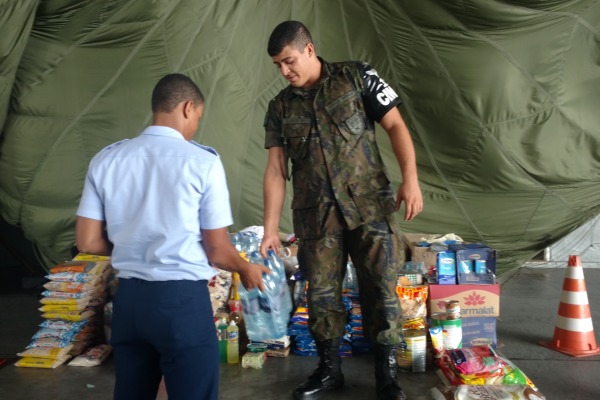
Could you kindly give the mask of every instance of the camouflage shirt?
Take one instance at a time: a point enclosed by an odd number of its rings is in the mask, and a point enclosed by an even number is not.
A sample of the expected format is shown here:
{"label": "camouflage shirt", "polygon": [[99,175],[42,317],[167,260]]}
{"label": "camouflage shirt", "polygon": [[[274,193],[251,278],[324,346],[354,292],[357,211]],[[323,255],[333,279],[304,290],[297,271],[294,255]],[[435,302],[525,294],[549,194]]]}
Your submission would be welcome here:
{"label": "camouflage shirt", "polygon": [[264,123],[266,132],[265,149],[276,146],[283,147],[287,157],[292,163],[294,226],[295,235],[305,239],[322,237],[319,227],[322,223],[325,213],[334,203],[343,217],[343,222],[349,230],[362,224],[392,213],[395,209],[394,192],[386,173],[376,141],[374,121],[379,121],[391,109],[399,104],[400,100],[394,90],[386,84],[368,64],[359,62],[328,63],[320,59],[322,63],[322,73],[320,81],[308,90],[287,86],[270,102]]}

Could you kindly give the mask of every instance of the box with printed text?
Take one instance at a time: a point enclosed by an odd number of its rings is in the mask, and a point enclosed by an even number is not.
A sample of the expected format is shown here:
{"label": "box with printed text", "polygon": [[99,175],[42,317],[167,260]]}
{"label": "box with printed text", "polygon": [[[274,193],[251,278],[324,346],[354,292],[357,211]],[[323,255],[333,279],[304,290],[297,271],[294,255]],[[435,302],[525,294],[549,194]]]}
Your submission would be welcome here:
{"label": "box with printed text", "polygon": [[465,285],[461,284],[455,285],[446,285],[430,284],[428,301],[429,309],[429,315],[438,312],[445,312],[446,302],[450,300],[458,300],[461,311],[462,318],[477,317],[495,317],[499,316],[500,298],[500,284],[484,285]]}
{"label": "box with printed text", "polygon": [[489,345],[493,347],[497,347],[496,323],[498,318],[494,317],[472,317],[462,319],[462,341],[463,347],[470,347],[478,345]]}

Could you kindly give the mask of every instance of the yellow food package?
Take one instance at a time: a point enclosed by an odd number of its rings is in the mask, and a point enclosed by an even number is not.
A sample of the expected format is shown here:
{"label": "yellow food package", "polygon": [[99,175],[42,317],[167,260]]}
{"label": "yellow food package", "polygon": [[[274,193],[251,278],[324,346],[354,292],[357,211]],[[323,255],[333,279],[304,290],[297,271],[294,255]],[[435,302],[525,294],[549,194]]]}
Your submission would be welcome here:
{"label": "yellow food package", "polygon": [[105,256],[95,255],[84,253],[79,253],[72,259],[75,261],[109,261],[110,257],[109,256]]}
{"label": "yellow food package", "polygon": [[86,301],[81,302],[77,302],[73,304],[45,304],[38,309],[43,312],[61,312],[66,311],[66,312],[83,310],[87,305],[89,303],[89,299],[84,300]]}
{"label": "yellow food package", "polygon": [[61,365],[71,357],[69,356],[64,356],[58,359],[53,359],[30,357],[26,357],[21,359],[14,364],[18,367],[41,368],[48,368],[50,369],[55,368]]}
{"label": "yellow food package", "polygon": [[92,316],[94,312],[90,310],[84,310],[83,312],[77,311],[51,311],[43,313],[41,317],[48,319],[61,319],[67,321],[81,321],[87,319]]}
{"label": "yellow food package", "polygon": [[68,355],[74,345],[70,345],[64,348],[52,347],[42,347],[30,348],[16,354],[24,358],[49,359],[54,360],[58,359],[63,358]]}

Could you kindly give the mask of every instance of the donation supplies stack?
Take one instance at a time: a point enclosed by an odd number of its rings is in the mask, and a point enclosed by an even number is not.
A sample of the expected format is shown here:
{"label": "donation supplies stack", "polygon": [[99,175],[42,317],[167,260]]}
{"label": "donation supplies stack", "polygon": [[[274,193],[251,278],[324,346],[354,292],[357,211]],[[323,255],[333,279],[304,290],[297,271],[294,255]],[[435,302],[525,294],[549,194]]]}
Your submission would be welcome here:
{"label": "donation supplies stack", "polygon": [[[105,342],[103,328],[103,311],[107,298],[107,284],[112,271],[110,258],[79,253],[72,261],[65,261],[51,268],[42,294],[40,311],[44,320],[40,325],[40,329],[33,335],[25,350],[16,355],[23,357],[14,364],[19,367],[56,368],[74,356],[78,356],[93,345]],[[103,358],[110,350],[105,348],[102,353]]]}
{"label": "donation supplies stack", "polygon": [[[496,322],[500,309],[500,286],[496,281],[496,250],[482,243],[465,243],[457,234],[405,234],[404,239],[409,251],[410,261],[406,263],[399,276],[397,290],[400,299],[405,325],[412,321],[411,330],[403,325],[403,346],[399,346],[397,359],[399,370],[421,372],[427,370],[427,355],[431,355],[434,368],[444,384],[432,389],[430,394],[434,400],[481,399],[546,399],[530,379],[512,362],[497,352]],[[432,351],[426,352],[429,345]],[[420,362],[416,363],[418,353]]]}

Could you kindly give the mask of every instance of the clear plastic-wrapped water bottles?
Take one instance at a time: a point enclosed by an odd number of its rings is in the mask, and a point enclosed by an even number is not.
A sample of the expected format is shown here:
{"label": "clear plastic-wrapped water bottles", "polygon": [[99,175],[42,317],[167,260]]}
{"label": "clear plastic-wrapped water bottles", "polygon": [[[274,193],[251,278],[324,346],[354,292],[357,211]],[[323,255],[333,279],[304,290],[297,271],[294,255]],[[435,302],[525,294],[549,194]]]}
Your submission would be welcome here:
{"label": "clear plastic-wrapped water bottles", "polygon": [[249,261],[255,264],[263,264],[271,269],[272,273],[263,275],[265,289],[263,293],[257,288],[248,291],[241,285],[239,289],[247,334],[250,340],[257,341],[279,338],[287,334],[287,326],[292,308],[292,302],[282,261],[276,256],[273,250],[269,250],[267,258],[263,259],[257,251],[250,252]]}
{"label": "clear plastic-wrapped water bottles", "polygon": [[292,299],[286,276],[285,267],[283,261],[275,253],[271,248],[268,252],[268,257],[265,261],[265,264],[273,271],[277,271],[277,274],[274,273],[265,279],[265,283],[269,283],[266,279],[272,279],[274,283],[269,285],[273,286],[274,300],[280,302],[280,306],[276,313],[277,320],[277,324],[285,327],[287,332],[287,327],[293,307]]}
{"label": "clear plastic-wrapped water bottles", "polygon": [[248,254],[253,251],[257,251],[260,245],[260,240],[256,234],[252,232],[239,232],[231,237],[231,241],[234,246],[239,253],[244,253]]}

